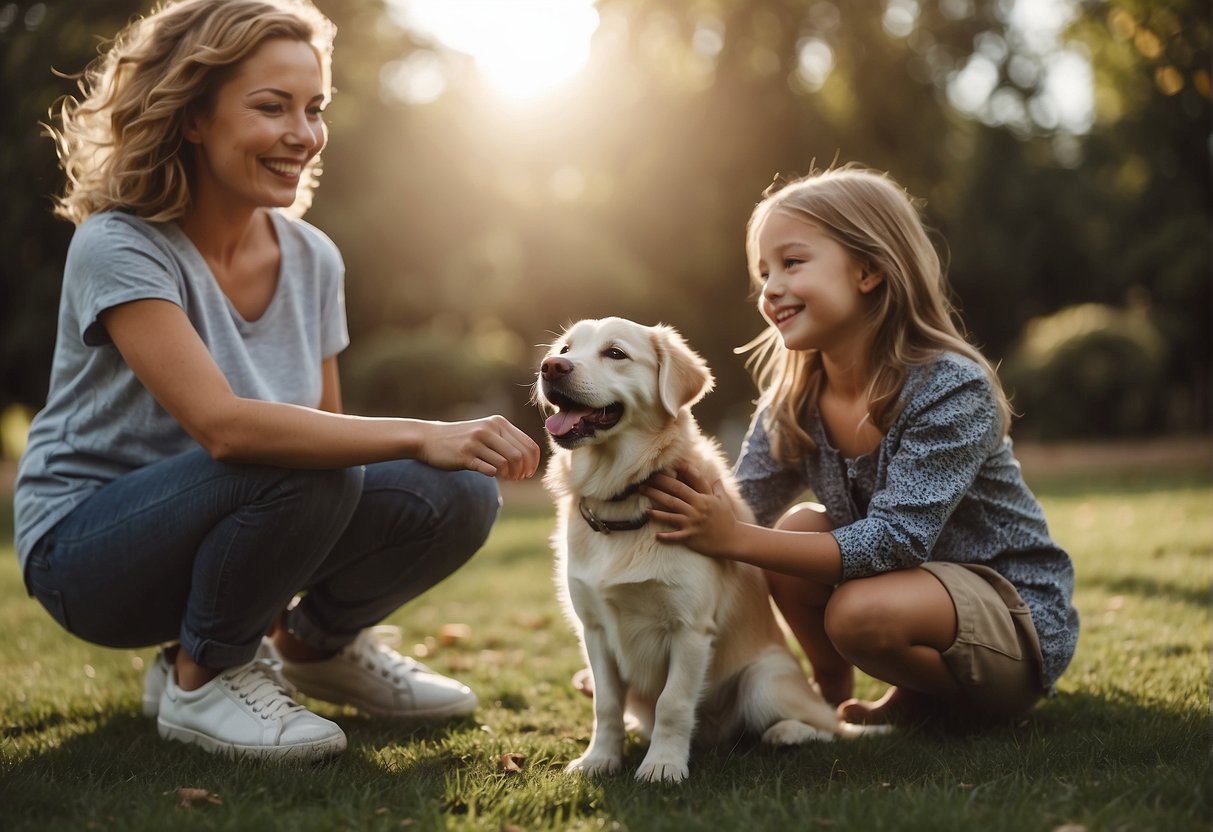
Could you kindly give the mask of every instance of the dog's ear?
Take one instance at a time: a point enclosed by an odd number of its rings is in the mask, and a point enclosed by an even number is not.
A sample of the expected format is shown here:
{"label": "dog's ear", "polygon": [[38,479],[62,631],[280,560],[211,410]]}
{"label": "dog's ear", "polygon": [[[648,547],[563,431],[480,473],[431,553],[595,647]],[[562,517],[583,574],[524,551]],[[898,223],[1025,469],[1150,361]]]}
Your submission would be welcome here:
{"label": "dog's ear", "polygon": [[660,400],[666,411],[672,416],[677,415],[681,408],[696,403],[714,387],[714,380],[705,360],[693,351],[678,332],[669,326],[659,325],[653,328],[652,341],[658,357],[658,383]]}

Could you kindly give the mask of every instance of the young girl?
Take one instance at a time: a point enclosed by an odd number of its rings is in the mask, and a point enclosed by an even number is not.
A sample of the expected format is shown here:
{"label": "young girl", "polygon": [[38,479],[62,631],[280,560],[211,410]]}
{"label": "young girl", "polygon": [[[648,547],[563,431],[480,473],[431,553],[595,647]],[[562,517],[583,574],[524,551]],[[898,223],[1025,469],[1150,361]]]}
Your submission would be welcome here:
{"label": "young girl", "polygon": [[[941,711],[1005,719],[1023,713],[1052,687],[1073,656],[1078,633],[1071,560],[1050,538],[1040,506],[1024,483],[1007,434],[1011,410],[991,365],[959,334],[946,296],[941,264],[909,196],[888,177],[859,167],[848,166],[812,175],[766,194],[748,224],[747,255],[761,313],[770,326],[756,341],[762,395],[737,466],[737,477],[760,525],[738,522],[716,487],[692,470],[654,478],[647,490],[654,518],[673,528],[657,534],[709,556],[748,562],[766,569],[773,598],[803,647],[822,693],[850,721],[881,723],[911,721]],[[877,703],[852,699],[854,666],[893,686]],[[808,487],[821,502],[788,507]]]}
{"label": "young girl", "polygon": [[303,693],[384,716],[435,717],[467,714],[477,706],[474,692],[391,650],[374,625],[460,567],[481,546],[500,508],[496,478],[529,478],[539,463],[539,446],[501,416],[456,423],[343,415],[337,355],[347,344],[341,256],[328,237],[298,218],[308,206],[326,131],[321,111],[329,100],[333,25],[306,0],[182,0],[130,24],[85,73],[83,101],[65,100],[54,136],[69,182],[56,212],[77,225],[67,258],[49,397],[32,426],[15,489],[16,543],[28,589],[68,632],[114,648],[179,642],[156,658],[146,678],[143,712],[156,718],[160,735],[230,754],[311,759],[339,752],[347,743],[341,728],[293,701],[268,654],[281,653],[281,672]]}

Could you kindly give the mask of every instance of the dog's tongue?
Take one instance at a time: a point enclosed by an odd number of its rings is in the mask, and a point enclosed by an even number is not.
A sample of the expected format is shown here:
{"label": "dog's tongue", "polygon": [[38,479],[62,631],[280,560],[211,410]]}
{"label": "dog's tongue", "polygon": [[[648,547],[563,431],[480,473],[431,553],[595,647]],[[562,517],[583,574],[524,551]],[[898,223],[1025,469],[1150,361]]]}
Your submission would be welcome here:
{"label": "dog's tongue", "polygon": [[551,416],[545,422],[545,427],[552,436],[562,436],[573,430],[582,419],[594,412],[590,409],[571,409],[569,410],[562,410]]}

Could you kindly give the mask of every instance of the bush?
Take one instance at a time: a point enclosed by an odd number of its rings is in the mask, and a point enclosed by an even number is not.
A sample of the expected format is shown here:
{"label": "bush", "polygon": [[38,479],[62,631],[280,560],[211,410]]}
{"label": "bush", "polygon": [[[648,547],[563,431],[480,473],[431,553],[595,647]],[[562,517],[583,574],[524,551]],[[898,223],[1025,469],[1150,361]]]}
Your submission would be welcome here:
{"label": "bush", "polygon": [[1000,370],[1015,409],[1021,416],[1017,432],[1039,438],[1119,437],[1160,431],[1166,419],[1165,342],[1144,308],[1120,309],[1093,303],[1065,308],[1051,315],[1029,321],[1012,354]]}
{"label": "bush", "polygon": [[438,320],[428,327],[410,330],[390,329],[378,331],[353,344],[341,358],[343,386],[348,412],[369,415],[386,415],[448,420],[472,418],[498,413],[516,422],[535,415],[526,413],[533,377],[520,370],[528,365],[527,348],[520,337],[491,321],[468,332],[459,324]]}

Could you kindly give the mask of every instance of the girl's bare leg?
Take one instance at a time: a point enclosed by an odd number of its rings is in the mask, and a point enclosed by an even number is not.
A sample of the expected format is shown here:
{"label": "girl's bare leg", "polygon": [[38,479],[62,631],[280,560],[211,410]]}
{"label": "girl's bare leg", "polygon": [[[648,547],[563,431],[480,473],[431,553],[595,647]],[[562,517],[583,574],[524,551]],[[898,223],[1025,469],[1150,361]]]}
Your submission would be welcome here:
{"label": "girl's bare leg", "polygon": [[[854,684],[853,664],[843,657],[835,647],[826,633],[825,610],[834,587],[781,573],[766,572],[772,597],[802,648],[813,669],[813,678],[827,702],[837,705],[851,698]],[[827,532],[833,528],[821,505],[805,503],[790,509],[776,524],[776,528],[806,532]]]}
{"label": "girl's bare leg", "polygon": [[839,654],[869,675],[895,686],[876,702],[849,701],[840,706],[840,713],[850,721],[875,723],[911,721],[922,718],[940,705],[958,701],[961,689],[940,655],[953,644],[957,633],[956,611],[948,592],[934,576],[922,569],[907,569],[849,581],[839,586],[829,600],[825,614],[826,631]]}

